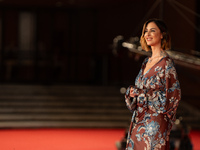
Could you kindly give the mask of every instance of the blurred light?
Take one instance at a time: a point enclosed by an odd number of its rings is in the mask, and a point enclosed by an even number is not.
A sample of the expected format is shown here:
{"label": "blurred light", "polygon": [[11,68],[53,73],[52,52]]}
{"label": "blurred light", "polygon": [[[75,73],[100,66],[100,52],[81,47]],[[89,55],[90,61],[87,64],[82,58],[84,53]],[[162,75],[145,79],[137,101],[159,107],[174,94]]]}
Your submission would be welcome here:
{"label": "blurred light", "polygon": [[139,37],[134,37],[135,42],[136,41],[139,41]]}
{"label": "blurred light", "polygon": [[119,43],[117,42],[124,39],[124,37],[120,35],[116,37],[113,39],[114,44],[115,43]]}
{"label": "blurred light", "polygon": [[121,87],[120,90],[120,91],[121,94],[125,94],[126,92],[126,88],[125,87]]}
{"label": "blurred light", "polygon": [[122,46],[132,49],[133,48],[133,44],[127,43],[128,42],[124,42],[123,41]]}
{"label": "blurred light", "polygon": [[141,51],[142,51],[142,47],[140,46],[138,46],[138,50]]}
{"label": "blurred light", "polygon": [[183,117],[179,117],[179,120],[183,120]]}
{"label": "blurred light", "polygon": [[178,119],[176,119],[175,123],[176,125],[180,124],[180,120]]}

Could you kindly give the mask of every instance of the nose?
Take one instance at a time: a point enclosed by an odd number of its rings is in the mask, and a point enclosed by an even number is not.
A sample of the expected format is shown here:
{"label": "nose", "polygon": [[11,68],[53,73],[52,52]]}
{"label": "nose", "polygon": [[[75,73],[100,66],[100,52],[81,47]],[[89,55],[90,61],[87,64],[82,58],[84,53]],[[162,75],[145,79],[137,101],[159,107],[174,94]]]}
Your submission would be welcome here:
{"label": "nose", "polygon": [[145,35],[150,35],[150,33],[151,32],[147,31],[146,30]]}

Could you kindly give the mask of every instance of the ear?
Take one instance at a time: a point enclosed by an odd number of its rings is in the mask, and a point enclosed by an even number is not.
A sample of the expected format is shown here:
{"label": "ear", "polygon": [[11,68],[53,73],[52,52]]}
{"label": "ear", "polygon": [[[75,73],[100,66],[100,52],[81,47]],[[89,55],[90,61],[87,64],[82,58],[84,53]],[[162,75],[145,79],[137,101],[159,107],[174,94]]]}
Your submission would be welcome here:
{"label": "ear", "polygon": [[161,39],[163,39],[163,32],[161,35]]}
{"label": "ear", "polygon": [[166,34],[164,31],[161,35],[161,39],[163,39],[163,38]]}

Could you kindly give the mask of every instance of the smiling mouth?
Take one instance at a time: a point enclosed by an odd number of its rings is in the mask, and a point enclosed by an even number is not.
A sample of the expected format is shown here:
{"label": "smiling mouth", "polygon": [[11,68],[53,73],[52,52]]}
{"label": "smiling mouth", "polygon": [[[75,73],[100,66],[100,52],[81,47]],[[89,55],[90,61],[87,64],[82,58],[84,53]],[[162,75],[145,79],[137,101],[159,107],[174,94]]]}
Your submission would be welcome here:
{"label": "smiling mouth", "polygon": [[151,38],[147,38],[146,41],[151,41],[153,39]]}

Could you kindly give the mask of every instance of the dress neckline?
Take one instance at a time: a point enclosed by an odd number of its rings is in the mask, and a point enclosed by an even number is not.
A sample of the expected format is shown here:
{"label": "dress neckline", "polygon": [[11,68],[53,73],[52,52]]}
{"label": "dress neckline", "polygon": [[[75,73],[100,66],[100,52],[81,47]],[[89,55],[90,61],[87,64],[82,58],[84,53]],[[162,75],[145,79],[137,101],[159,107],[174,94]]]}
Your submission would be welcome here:
{"label": "dress neckline", "polygon": [[148,57],[147,62],[146,60],[145,67],[143,68],[142,75],[143,76],[144,76],[156,65],[160,62],[166,57],[168,56],[164,56],[151,67],[145,72],[144,71],[146,67],[146,65],[150,57]]}

